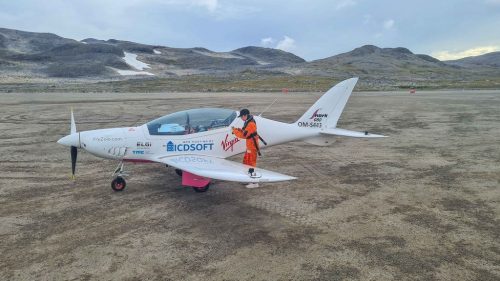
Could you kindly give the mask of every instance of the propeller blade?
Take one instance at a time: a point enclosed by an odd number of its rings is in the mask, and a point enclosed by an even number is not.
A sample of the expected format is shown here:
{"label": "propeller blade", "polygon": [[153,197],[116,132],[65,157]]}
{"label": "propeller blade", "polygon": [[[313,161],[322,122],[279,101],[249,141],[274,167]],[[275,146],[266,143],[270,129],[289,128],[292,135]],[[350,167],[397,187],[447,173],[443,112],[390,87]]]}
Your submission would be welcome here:
{"label": "propeller blade", "polygon": [[76,133],[77,132],[76,128],[76,124],[74,119],[73,110],[71,107],[71,125],[70,134]]}
{"label": "propeller blade", "polygon": [[71,155],[72,173],[72,179],[76,178],[75,177],[76,162],[77,158],[77,147],[73,146],[71,146]]}

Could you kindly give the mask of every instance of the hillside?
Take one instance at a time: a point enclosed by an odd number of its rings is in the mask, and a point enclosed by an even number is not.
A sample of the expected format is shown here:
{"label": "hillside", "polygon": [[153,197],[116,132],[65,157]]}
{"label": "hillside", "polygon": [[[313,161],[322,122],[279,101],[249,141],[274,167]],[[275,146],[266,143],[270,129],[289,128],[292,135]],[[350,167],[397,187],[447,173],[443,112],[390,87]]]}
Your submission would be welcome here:
{"label": "hillside", "polygon": [[[0,29],[0,63],[2,67],[0,75],[14,77],[24,77],[28,76],[42,78],[81,78],[104,79],[124,79],[136,76],[145,76],[168,77],[198,74],[209,75],[217,75],[239,72],[250,69],[263,70],[278,66],[285,66],[303,62],[302,58],[290,53],[275,49],[256,47],[247,47],[228,52],[216,52],[203,48],[174,48],[163,46],[155,46],[113,39],[107,40],[101,40],[90,38],[80,41],[63,38],[53,34],[45,33],[36,33],[5,29]],[[139,63],[143,67],[136,67]]]}
{"label": "hillside", "polygon": [[491,52],[493,53],[488,53],[483,55],[463,58],[462,59],[446,61],[447,65],[448,64],[463,66],[481,66],[496,67],[500,67],[500,52]]}
{"label": "hillside", "polygon": [[425,79],[448,78],[456,74],[458,70],[457,66],[448,65],[428,55],[418,55],[405,48],[381,48],[371,45],[365,45],[349,52],[310,62],[305,68],[311,72],[320,75],[327,75],[325,74],[351,76],[355,75],[362,76],[377,76],[390,75],[399,79]]}
{"label": "hillside", "polygon": [[[500,52],[452,61],[441,61],[426,54],[415,54],[406,48],[381,48],[371,45],[366,45],[348,52],[309,62],[291,53],[276,49],[251,46],[240,48],[227,52],[215,52],[202,47],[188,48],[175,48],[113,39],[105,40],[90,38],[80,41],[64,38],[54,34],[29,32],[0,28],[0,75],[2,86],[0,91],[35,90],[73,90],[124,91],[199,90],[229,91],[276,90],[285,87],[294,90],[324,90],[335,81],[354,76],[361,77],[360,86],[364,89],[395,89],[411,87],[428,88],[500,88]],[[141,86],[137,87],[137,80],[141,80]]]}

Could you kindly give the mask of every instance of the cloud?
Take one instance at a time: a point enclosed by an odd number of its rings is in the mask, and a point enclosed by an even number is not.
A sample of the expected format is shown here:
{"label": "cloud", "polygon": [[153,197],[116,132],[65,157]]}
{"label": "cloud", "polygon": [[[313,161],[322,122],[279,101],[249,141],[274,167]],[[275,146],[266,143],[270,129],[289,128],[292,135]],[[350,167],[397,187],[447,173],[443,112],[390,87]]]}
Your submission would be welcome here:
{"label": "cloud", "polygon": [[456,52],[450,51],[443,51],[433,52],[432,55],[433,56],[441,60],[453,60],[460,59],[466,57],[473,56],[477,56],[488,53],[498,51],[500,50],[500,46],[481,46],[461,51]]}
{"label": "cloud", "polygon": [[275,40],[271,37],[266,37],[268,38],[262,38],[261,41],[261,45],[265,47],[272,47],[274,44]]}
{"label": "cloud", "polygon": [[500,0],[485,0],[485,3],[488,4],[496,5],[500,5]]}
{"label": "cloud", "polygon": [[261,46],[271,48],[279,49],[285,51],[292,51],[296,48],[295,41],[294,39],[290,37],[285,35],[282,40],[276,41],[274,38],[270,37],[262,38],[261,41]]}
{"label": "cloud", "polygon": [[203,7],[212,12],[216,10],[218,6],[218,0],[195,0],[193,4],[199,6]]}
{"label": "cloud", "polygon": [[[146,0],[143,2],[151,2],[148,4],[157,4],[172,5],[190,7],[200,7],[206,9],[210,12],[215,12],[219,6],[218,0],[148,0],[150,1]],[[137,2],[128,0],[128,2],[131,3],[138,4]],[[127,3],[127,1],[123,2]]]}
{"label": "cloud", "polygon": [[296,48],[295,44],[295,40],[287,36],[284,36],[284,39],[278,42],[276,49],[279,49],[285,51],[291,51],[295,49]]}
{"label": "cloud", "polygon": [[385,29],[387,29],[388,30],[393,28],[395,23],[396,22],[392,19],[387,19],[389,20],[384,21],[383,25]]}
{"label": "cloud", "polygon": [[354,6],[358,3],[356,1],[352,0],[341,0],[336,6],[336,10],[340,10],[349,7]]}

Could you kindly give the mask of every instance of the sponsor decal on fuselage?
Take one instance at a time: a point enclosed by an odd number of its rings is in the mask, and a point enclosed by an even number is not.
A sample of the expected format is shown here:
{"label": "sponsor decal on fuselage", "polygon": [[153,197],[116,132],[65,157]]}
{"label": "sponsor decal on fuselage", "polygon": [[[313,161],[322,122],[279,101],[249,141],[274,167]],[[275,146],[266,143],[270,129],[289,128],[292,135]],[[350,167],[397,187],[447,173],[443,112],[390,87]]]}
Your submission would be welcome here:
{"label": "sponsor decal on fuselage", "polygon": [[181,143],[176,143],[172,141],[168,141],[166,144],[166,151],[169,152],[182,152],[203,151],[209,151],[213,150],[214,145],[213,141],[184,141]]}
{"label": "sponsor decal on fuselage", "polygon": [[321,128],[323,119],[324,118],[326,119],[328,116],[328,114],[324,113],[320,113],[318,112],[322,109],[320,108],[316,110],[309,119],[311,121],[304,122],[302,121],[298,122],[298,126],[301,127],[317,128]]}
{"label": "sponsor decal on fuselage", "polygon": [[229,133],[228,135],[227,133],[225,138],[221,143],[221,145],[224,151],[228,151],[230,149],[232,152],[235,144],[240,141],[240,139],[236,137],[232,138],[234,139],[229,140]]}
{"label": "sponsor decal on fuselage", "polygon": [[328,117],[328,114],[324,114],[318,113],[321,109],[322,108],[318,109],[317,109],[309,119],[314,120],[312,119],[317,120],[319,118],[324,118]]}
{"label": "sponsor decal on fuselage", "polygon": [[146,142],[138,141],[137,144],[137,148],[143,149],[147,149],[151,148],[152,144],[151,142],[147,141]]}
{"label": "sponsor decal on fuselage", "polygon": [[133,150],[132,153],[134,155],[144,155],[145,153],[145,151],[143,150]]}
{"label": "sponsor decal on fuselage", "polygon": [[107,142],[112,141],[110,142],[116,141],[120,141],[124,140],[120,137],[93,137],[93,141],[102,142]]}
{"label": "sponsor decal on fuselage", "polygon": [[203,158],[202,157],[192,156],[182,156],[184,157],[175,158],[174,157],[173,162],[178,163],[196,163],[207,164],[211,164],[212,162],[212,160]]}

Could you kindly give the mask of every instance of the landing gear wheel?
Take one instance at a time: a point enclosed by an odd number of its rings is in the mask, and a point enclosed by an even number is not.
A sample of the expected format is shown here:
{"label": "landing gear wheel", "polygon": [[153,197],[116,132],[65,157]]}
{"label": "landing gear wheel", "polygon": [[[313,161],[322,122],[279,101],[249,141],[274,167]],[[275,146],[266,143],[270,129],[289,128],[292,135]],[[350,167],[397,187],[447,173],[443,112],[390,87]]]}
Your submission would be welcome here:
{"label": "landing gear wheel", "polygon": [[175,171],[177,175],[182,177],[183,171],[179,169],[175,169]]}
{"label": "landing gear wheel", "polygon": [[118,176],[111,182],[111,186],[113,190],[117,192],[122,191],[124,190],[126,186],[126,182],[124,178],[119,176]]}
{"label": "landing gear wheel", "polygon": [[207,191],[209,189],[210,185],[210,184],[209,182],[206,186],[202,187],[193,187],[193,190],[198,193],[202,193]]}

